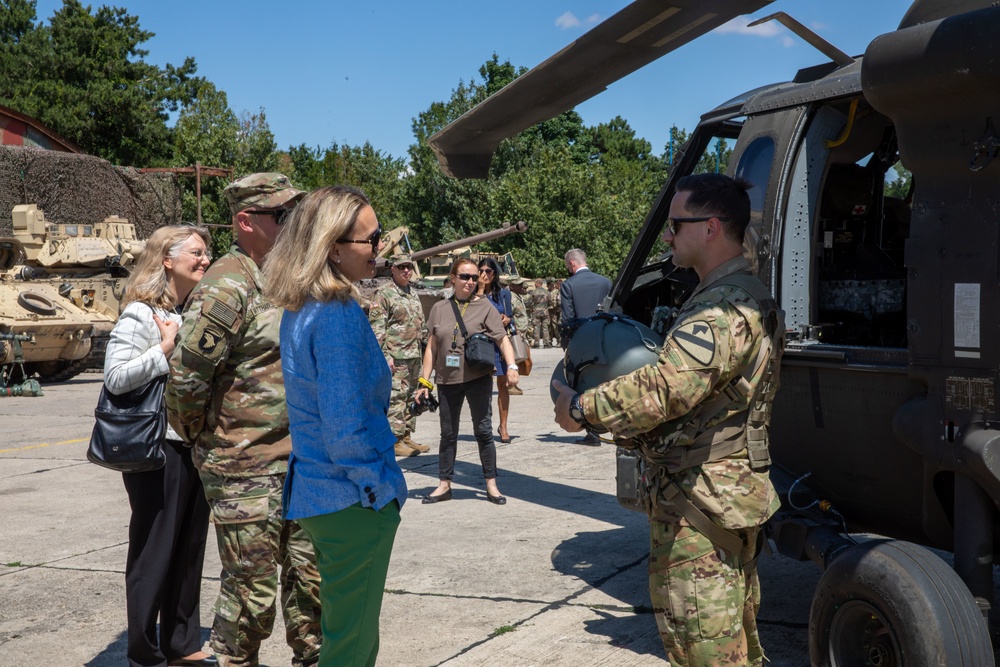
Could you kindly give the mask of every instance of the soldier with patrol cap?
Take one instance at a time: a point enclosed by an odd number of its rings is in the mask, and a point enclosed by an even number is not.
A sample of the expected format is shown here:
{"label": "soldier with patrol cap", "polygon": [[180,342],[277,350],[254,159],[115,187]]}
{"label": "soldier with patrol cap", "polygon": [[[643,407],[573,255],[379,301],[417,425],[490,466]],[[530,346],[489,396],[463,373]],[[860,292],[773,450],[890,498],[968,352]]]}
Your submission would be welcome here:
{"label": "soldier with patrol cap", "polygon": [[173,428],[191,445],[215,524],[222,569],[220,590],[210,642],[221,666],[257,666],[260,643],[271,634],[280,574],[287,641],[293,650],[294,667],[316,664],[321,643],[319,584],[313,545],[298,523],[282,520],[282,493],[291,446],[279,347],[280,312],[263,297],[260,266],[271,249],[288,213],[306,193],[292,187],[286,175],[260,172],[235,181],[223,190],[231,209],[235,244],[209,268],[190,296],[171,363],[171,378],[166,390],[168,417]]}
{"label": "soldier with patrol cap", "polygon": [[557,380],[556,422],[569,431],[611,431],[618,445],[636,450],[644,469],[639,491],[650,518],[649,586],[652,604],[668,658],[675,667],[764,664],[755,620],[760,601],[756,562],[763,539],[761,526],[780,505],[768,475],[768,426],[784,340],[783,316],[765,286],[753,275],[741,250],[750,214],[748,183],[717,174],[699,174],[680,179],[671,202],[664,239],[672,248],[674,265],[694,268],[701,282],[678,312],[656,362],[579,394]]}
{"label": "soldier with patrol cap", "polygon": [[533,332],[533,345],[539,348],[548,348],[551,338],[550,323],[551,311],[550,304],[551,298],[549,290],[544,287],[542,278],[537,278],[534,282],[534,288],[529,294]]}
{"label": "soldier with patrol cap", "polygon": [[370,305],[368,316],[373,331],[392,373],[392,389],[388,414],[390,426],[397,440],[394,447],[396,456],[410,457],[429,451],[429,447],[413,441],[410,436],[415,429],[416,419],[408,409],[420,375],[424,342],[428,336],[420,299],[412,290],[410,283],[414,266],[409,254],[397,254],[391,255],[389,260],[392,279],[377,290]]}

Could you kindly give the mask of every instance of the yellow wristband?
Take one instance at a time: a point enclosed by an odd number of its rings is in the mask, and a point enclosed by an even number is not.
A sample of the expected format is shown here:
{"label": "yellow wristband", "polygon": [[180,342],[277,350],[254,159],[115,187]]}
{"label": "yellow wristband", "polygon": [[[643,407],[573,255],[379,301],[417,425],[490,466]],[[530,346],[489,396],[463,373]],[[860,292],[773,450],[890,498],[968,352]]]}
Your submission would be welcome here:
{"label": "yellow wristband", "polygon": [[418,384],[422,386],[427,388],[428,390],[433,391],[435,386],[428,380],[422,377],[418,378]]}

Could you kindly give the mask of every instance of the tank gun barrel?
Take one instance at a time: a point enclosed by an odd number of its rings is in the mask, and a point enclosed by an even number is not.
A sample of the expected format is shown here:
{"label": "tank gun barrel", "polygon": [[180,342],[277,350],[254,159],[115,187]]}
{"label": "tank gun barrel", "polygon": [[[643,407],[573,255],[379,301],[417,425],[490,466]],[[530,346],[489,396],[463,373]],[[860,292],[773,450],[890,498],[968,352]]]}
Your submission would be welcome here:
{"label": "tank gun barrel", "polygon": [[527,224],[521,220],[514,224],[504,223],[500,228],[474,236],[454,241],[411,253],[411,259],[415,262],[434,255],[445,253],[454,249],[469,246],[503,237],[509,234],[526,232]]}

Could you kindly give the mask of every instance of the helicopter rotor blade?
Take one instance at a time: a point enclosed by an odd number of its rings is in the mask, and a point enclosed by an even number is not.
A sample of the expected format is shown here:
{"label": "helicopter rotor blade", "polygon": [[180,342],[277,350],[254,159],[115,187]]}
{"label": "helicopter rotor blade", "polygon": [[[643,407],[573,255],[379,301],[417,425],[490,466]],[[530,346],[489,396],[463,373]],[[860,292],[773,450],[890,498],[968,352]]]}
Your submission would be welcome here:
{"label": "helicopter rotor blade", "polygon": [[768,0],[636,0],[430,137],[429,142],[445,174],[458,178],[483,178],[487,176],[494,151],[502,140],[561,113],[605,90],[608,85],[717,27],[737,16],[751,13],[774,1]]}

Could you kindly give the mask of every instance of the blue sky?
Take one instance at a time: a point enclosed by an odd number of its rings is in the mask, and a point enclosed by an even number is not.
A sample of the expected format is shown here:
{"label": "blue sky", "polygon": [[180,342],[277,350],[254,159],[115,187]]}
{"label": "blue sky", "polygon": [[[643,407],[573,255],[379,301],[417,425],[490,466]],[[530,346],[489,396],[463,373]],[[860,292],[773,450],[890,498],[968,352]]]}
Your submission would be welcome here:
{"label": "blue sky", "polygon": [[[157,35],[145,44],[150,62],[179,64],[187,55],[196,58],[199,72],[226,92],[234,112],[264,110],[279,147],[304,144],[325,147],[333,142],[359,145],[369,140],[375,148],[401,158],[413,140],[411,120],[435,101],[445,101],[460,81],[478,77],[478,68],[495,53],[516,65],[532,67],[629,3],[625,0],[507,0],[503,2],[420,0],[317,1],[119,0],[111,3],[139,17],[141,27]],[[778,11],[787,12],[850,55],[861,54],[874,36],[893,30],[910,4],[909,0],[777,0],[750,18],[738,20],[685,46],[624,79],[576,109],[590,126],[620,115],[661,153],[672,123],[691,131],[702,113],[746,90],[792,77],[796,69],[825,61],[823,56],[775,22],[756,29],[745,29],[745,22]],[[62,0],[37,0],[38,18],[47,22]]]}

